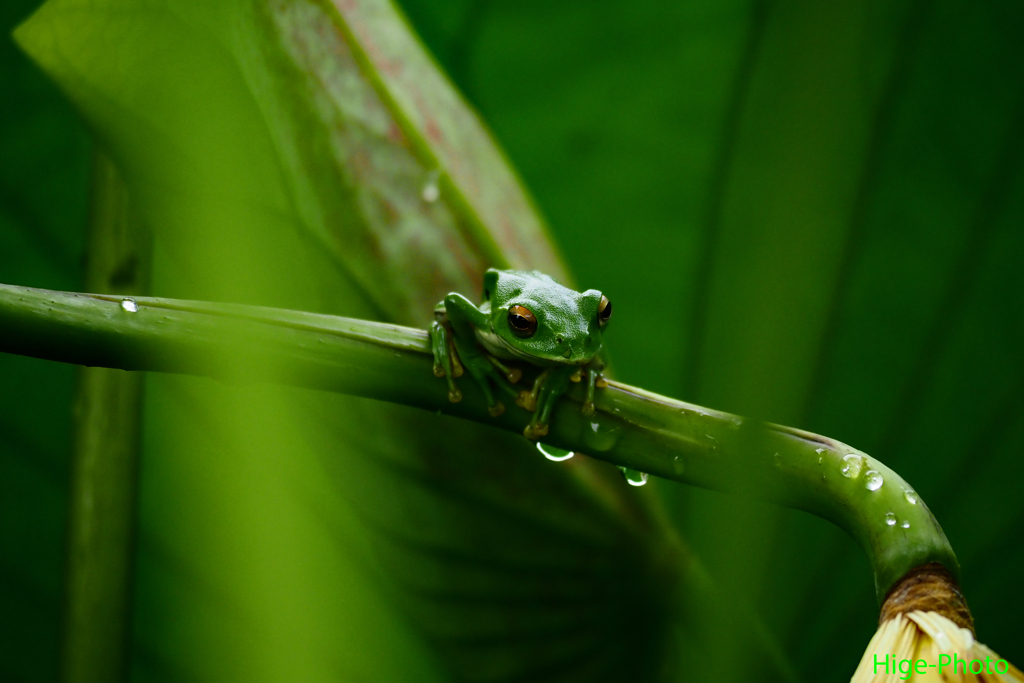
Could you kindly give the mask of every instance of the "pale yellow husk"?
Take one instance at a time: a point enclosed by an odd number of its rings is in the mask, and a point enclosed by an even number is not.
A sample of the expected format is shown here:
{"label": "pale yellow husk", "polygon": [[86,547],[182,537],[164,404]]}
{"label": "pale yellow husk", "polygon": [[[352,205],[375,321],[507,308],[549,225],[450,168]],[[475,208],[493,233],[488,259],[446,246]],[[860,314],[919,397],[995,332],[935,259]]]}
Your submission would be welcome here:
{"label": "pale yellow husk", "polygon": [[[908,680],[920,683],[975,683],[1024,683],[1024,673],[1008,663],[1002,664],[998,655],[975,639],[969,630],[960,628],[950,620],[934,612],[917,611],[899,615],[882,624],[871,641],[850,683],[895,683]],[[904,660],[912,662],[924,661],[927,666],[924,673],[900,672],[898,663]],[[955,672],[949,663],[939,672],[939,664],[948,662],[955,656],[969,665],[962,669],[958,666]],[[988,672],[983,665],[981,673],[970,673],[969,666],[973,659],[984,664],[989,657]],[[888,653],[890,665],[887,674],[883,665],[875,666],[875,661],[882,662]],[[997,662],[1000,673],[991,673]]]}

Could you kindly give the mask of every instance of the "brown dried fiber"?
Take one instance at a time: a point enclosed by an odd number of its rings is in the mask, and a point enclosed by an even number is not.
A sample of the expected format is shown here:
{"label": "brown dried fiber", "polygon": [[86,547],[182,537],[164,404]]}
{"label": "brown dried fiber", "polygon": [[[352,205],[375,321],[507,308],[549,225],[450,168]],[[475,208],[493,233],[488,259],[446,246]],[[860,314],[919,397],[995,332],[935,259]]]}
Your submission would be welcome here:
{"label": "brown dried fiber", "polygon": [[935,612],[951,620],[960,627],[975,631],[971,613],[957,583],[951,574],[940,563],[931,563],[914,568],[903,576],[889,591],[880,611],[879,625],[899,614],[915,611]]}

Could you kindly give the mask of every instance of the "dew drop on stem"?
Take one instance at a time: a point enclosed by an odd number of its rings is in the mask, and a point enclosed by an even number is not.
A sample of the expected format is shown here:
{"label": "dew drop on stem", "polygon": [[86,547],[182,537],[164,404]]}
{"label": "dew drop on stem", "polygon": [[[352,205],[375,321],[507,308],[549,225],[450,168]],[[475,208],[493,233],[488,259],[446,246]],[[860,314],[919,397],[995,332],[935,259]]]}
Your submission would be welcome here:
{"label": "dew drop on stem", "polygon": [[648,474],[640,471],[620,466],[619,468],[628,483],[633,486],[642,486],[646,484],[648,480]]}
{"label": "dew drop on stem", "polygon": [[850,454],[843,457],[843,465],[840,472],[846,477],[855,479],[859,477],[864,463],[864,459],[862,456],[855,454]]}
{"label": "dew drop on stem", "polygon": [[537,442],[536,447],[547,459],[556,462],[561,462],[569,459],[574,456],[574,452],[558,448]]}

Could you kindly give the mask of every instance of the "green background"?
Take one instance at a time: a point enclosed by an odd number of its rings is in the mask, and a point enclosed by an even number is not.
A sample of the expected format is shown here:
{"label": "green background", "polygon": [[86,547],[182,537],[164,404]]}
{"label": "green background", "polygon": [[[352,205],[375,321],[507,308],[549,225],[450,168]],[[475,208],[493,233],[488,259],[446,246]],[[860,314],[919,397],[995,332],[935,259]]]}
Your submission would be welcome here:
{"label": "green background", "polygon": [[[1024,10],[1017,2],[669,2],[510,3],[405,1],[404,10],[430,50],[494,132],[540,207],[579,285],[601,288],[615,303],[608,341],[617,379],[709,407],[789,424],[840,439],[881,459],[913,485],[940,520],[962,564],[964,590],[976,617],[979,639],[1019,665],[1024,659],[1019,627],[1024,544],[1024,284]],[[847,680],[874,630],[876,611],[869,568],[858,548],[836,528],[805,515],[658,481],[637,494],[662,499],[674,526],[723,591],[754,608],[800,680]],[[20,358],[0,357],[0,679],[55,680],[73,368]],[[80,289],[90,145],[84,124],[41,73],[6,39],[1,47],[0,282],[67,290]],[[204,558],[205,574],[144,535],[140,547],[134,677],[138,680],[288,679],[287,658],[278,671],[244,671],[249,647],[238,623],[271,619],[278,601],[309,600],[312,614],[320,597],[282,583],[279,595],[260,595],[261,580],[240,581],[234,596],[202,583],[210,572],[228,581],[241,564],[222,537],[205,540],[224,554]],[[393,614],[360,652],[335,651],[331,666],[309,668],[309,680],[444,680],[514,680],[500,668],[467,665],[476,644],[454,651]],[[676,621],[680,643],[700,632],[706,660],[686,662],[672,680],[771,678],[723,609]],[[158,484],[186,472],[164,467],[160,444],[174,443],[177,421],[148,418],[142,512],[180,504]],[[169,379],[147,404],[148,416],[174,413],[194,391],[218,396],[223,388]],[[331,508],[335,490],[327,484],[309,493],[359,549],[363,517]],[[354,583],[366,578],[360,549],[316,570]],[[193,541],[167,541],[202,521],[183,513],[159,518],[157,538],[180,550]],[[318,631],[326,650],[367,627],[339,616],[335,631]],[[39,4],[18,1],[0,7],[5,35]],[[298,555],[329,552],[330,536],[288,538]],[[212,614],[195,622],[167,620],[178,601]],[[249,511],[226,496],[223,513],[244,525]],[[287,642],[292,626],[280,622],[266,642]],[[352,612],[371,615],[387,589]],[[268,515],[267,534],[291,532]],[[617,679],[599,666],[585,680]],[[272,468],[256,498],[275,489]],[[217,501],[214,483],[199,495]],[[377,671],[383,652],[395,659]]]}

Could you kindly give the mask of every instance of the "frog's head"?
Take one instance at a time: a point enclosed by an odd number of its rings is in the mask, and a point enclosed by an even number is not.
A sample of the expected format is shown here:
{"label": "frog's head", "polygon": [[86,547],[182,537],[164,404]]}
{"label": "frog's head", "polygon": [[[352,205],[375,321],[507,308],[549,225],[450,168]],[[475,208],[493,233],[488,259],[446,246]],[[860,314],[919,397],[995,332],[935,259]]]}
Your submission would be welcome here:
{"label": "frog's head", "polygon": [[491,329],[504,347],[514,355],[537,365],[581,365],[591,361],[601,348],[603,332],[611,316],[611,304],[600,291],[591,289],[581,293],[562,286],[543,273],[488,270],[484,279],[485,299],[491,303]]}

